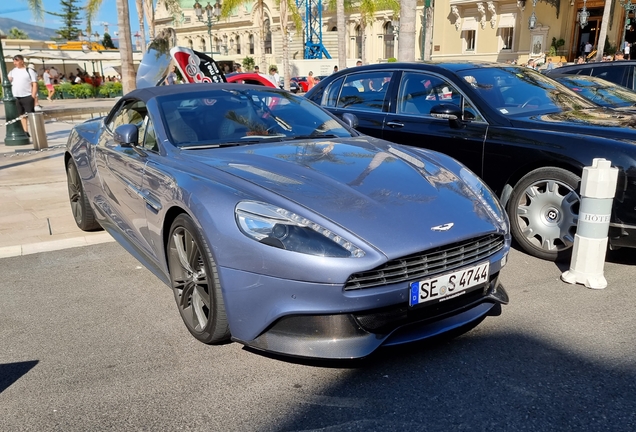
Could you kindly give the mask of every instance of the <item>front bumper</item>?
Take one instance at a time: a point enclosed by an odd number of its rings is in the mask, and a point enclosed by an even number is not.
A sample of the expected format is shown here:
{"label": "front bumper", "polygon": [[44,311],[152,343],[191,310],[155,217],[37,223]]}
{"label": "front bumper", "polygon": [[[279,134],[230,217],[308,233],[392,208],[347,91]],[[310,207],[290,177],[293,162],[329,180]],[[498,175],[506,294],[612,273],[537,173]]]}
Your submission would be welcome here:
{"label": "front bumper", "polygon": [[396,305],[383,308],[332,314],[313,314],[284,316],[277,320],[263,332],[252,340],[244,340],[233,333],[233,340],[259,350],[293,356],[332,359],[348,359],[365,357],[381,346],[391,346],[426,339],[458,328],[480,319],[489,314],[499,314],[499,305],[508,303],[507,293],[498,280],[497,272],[485,286],[474,289],[461,296],[446,302],[418,308],[408,308],[406,301]]}

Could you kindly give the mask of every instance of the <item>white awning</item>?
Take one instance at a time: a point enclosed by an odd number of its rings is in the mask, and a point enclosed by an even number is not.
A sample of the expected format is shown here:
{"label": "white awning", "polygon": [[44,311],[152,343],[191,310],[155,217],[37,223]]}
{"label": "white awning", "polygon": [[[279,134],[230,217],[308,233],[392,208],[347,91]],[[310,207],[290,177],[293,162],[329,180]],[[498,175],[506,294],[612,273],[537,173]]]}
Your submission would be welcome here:
{"label": "white awning", "polygon": [[473,30],[477,30],[478,26],[477,20],[473,17],[465,17],[462,22],[462,25],[461,30],[464,31]]}
{"label": "white awning", "polygon": [[508,14],[504,14],[500,15],[499,19],[498,28],[516,27],[515,26],[516,18],[515,14],[509,13]]}

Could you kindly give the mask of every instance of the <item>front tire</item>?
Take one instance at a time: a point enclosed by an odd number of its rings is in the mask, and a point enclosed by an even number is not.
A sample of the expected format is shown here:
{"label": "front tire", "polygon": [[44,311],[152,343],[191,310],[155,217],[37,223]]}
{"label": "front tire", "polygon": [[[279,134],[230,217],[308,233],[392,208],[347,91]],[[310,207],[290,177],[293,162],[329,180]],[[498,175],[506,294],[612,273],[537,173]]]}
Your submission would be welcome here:
{"label": "front tire", "polygon": [[92,231],[101,230],[102,228],[96,220],[94,214],[84,190],[79,173],[73,159],[69,159],[66,166],[68,191],[69,195],[69,199],[73,215],[76,223],[79,228],[84,231]]}
{"label": "front tire", "polygon": [[528,253],[539,258],[551,261],[565,260],[570,257],[575,235],[580,202],[580,198],[577,192],[580,184],[580,177],[566,170],[553,167],[547,167],[535,170],[522,177],[514,188],[507,206],[507,210],[510,218],[512,235],[520,246]]}
{"label": "front tire", "polygon": [[221,342],[229,339],[230,335],[217,268],[206,242],[192,219],[187,214],[181,214],[174,221],[170,230],[167,253],[171,282],[176,302],[181,316],[186,326],[192,335],[201,342],[208,344]]}

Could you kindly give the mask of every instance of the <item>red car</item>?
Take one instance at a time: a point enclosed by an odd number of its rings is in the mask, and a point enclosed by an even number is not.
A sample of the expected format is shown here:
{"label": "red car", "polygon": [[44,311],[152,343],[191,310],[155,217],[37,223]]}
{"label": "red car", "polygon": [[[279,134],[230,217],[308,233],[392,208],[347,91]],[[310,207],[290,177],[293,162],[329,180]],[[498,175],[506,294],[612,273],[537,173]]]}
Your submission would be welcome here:
{"label": "red car", "polygon": [[230,73],[225,75],[228,83],[237,83],[250,84],[261,85],[276,88],[276,85],[266,76],[262,74],[258,73]]}
{"label": "red car", "polygon": [[297,76],[299,77],[295,77],[291,78],[291,80],[296,82],[300,88],[302,92],[307,92],[309,88],[308,87],[307,77],[303,76]]}

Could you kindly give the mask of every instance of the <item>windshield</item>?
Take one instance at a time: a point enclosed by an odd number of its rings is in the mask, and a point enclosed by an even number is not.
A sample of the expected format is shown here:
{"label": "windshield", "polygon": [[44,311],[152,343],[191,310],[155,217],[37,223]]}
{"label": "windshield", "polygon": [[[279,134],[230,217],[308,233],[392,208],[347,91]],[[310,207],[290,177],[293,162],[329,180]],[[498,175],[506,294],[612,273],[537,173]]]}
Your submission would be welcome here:
{"label": "windshield", "polygon": [[194,93],[183,93],[157,98],[171,143],[182,148],[211,147],[304,138],[314,138],[327,137],[332,138],[353,136],[351,132],[329,114],[303,97],[298,97],[290,93],[264,87],[260,89],[247,88],[239,90],[217,89]]}
{"label": "windshield", "polygon": [[574,75],[554,78],[558,81],[595,103],[604,107],[620,108],[625,107],[632,107],[636,106],[636,92],[602,79],[585,76],[578,76]]}
{"label": "windshield", "polygon": [[572,91],[565,86],[531,69],[527,68],[510,66],[511,67],[488,67],[459,71],[458,75],[468,82],[483,99],[486,103],[506,116],[522,116],[562,112],[596,107],[596,105]]}

